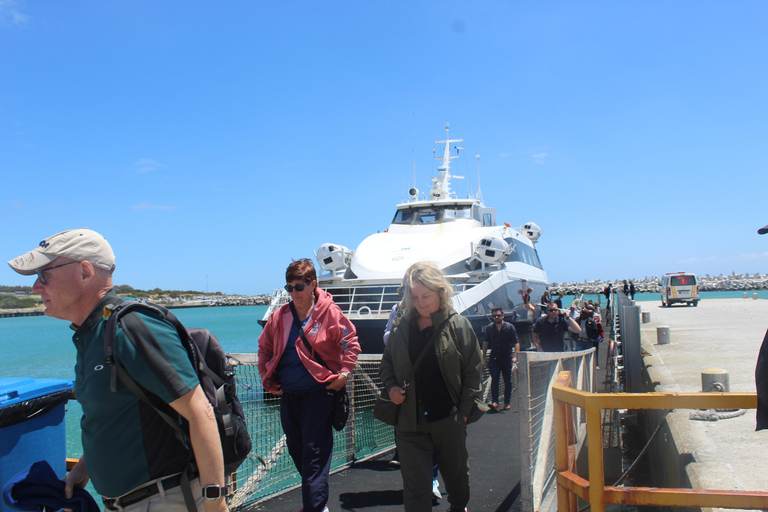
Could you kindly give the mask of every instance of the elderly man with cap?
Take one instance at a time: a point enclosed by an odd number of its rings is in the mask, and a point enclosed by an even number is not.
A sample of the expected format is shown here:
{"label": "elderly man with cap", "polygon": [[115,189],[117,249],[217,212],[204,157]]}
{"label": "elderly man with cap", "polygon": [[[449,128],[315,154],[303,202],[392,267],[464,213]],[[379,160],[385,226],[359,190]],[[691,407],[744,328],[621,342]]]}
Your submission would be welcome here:
{"label": "elderly man with cap", "polygon": [[118,386],[116,393],[110,390],[110,375],[104,355],[104,333],[110,305],[121,301],[113,290],[112,275],[115,268],[113,250],[103,236],[89,229],[64,231],[45,239],[33,250],[8,262],[15,271],[24,275],[37,276],[32,290],[40,294],[48,316],[72,322],[73,341],[77,349],[75,393],[83,411],[81,422],[84,455],[64,479],[68,498],[75,487],[84,487],[90,479],[104,501],[106,510],[226,511],[224,468],[218,429],[211,407],[201,387],[196,373],[174,327],[161,320],[142,315],[142,319],[152,333],[155,343],[131,342],[119,326],[114,341],[114,358],[132,378],[159,400],[167,404],[169,413],[177,412],[189,424],[189,436],[198,474],[187,470],[190,452],[176,437],[172,428],[125,386]]}

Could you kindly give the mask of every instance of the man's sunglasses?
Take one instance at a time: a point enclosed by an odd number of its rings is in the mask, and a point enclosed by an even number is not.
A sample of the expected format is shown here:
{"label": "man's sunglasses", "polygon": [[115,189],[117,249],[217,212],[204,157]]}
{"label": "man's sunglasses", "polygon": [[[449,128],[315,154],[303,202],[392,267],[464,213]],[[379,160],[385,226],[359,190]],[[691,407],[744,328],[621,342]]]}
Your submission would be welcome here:
{"label": "man's sunglasses", "polygon": [[286,284],[284,287],[287,292],[290,293],[294,291],[294,289],[299,292],[302,292],[305,288],[307,286],[311,283],[309,282],[308,282],[304,284],[298,284],[294,286],[290,284]]}
{"label": "man's sunglasses", "polygon": [[41,284],[46,285],[48,284],[45,278],[44,272],[51,270],[71,264],[79,262],[75,261],[66,263],[50,267],[39,269],[36,272]]}
{"label": "man's sunglasses", "polygon": [[501,314],[494,314],[493,317],[497,318],[501,318],[505,315]]}
{"label": "man's sunglasses", "polygon": [[556,309],[549,308],[547,311],[550,312],[557,312],[560,310]]}

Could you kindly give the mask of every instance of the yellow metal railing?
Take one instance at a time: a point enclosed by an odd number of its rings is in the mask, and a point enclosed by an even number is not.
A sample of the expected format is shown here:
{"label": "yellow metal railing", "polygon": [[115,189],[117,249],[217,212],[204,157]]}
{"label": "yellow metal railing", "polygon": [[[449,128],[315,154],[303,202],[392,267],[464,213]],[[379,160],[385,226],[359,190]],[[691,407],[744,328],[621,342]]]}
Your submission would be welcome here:
{"label": "yellow metal railing", "polygon": [[[602,409],[753,409],[757,407],[756,393],[696,393],[594,394],[571,388],[571,372],[564,371],[559,374],[552,390],[554,405],[554,424],[558,426],[556,433],[556,476],[558,507],[559,512],[578,512],[578,497],[589,503],[592,512],[604,512],[606,504],[684,507],[711,507],[753,509],[768,509],[768,492],[673,488],[621,487],[605,486],[601,415]],[[586,431],[588,446],[589,481],[576,474],[576,426],[574,412],[575,407],[584,408],[586,415]]]}

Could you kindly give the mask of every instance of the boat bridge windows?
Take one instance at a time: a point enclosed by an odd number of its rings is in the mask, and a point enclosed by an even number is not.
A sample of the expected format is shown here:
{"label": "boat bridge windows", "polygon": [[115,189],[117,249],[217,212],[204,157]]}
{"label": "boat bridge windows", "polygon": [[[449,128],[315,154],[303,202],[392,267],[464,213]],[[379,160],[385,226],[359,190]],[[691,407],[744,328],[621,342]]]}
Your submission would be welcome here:
{"label": "boat bridge windows", "polygon": [[473,217],[480,221],[479,214],[473,206],[469,204],[455,204],[451,205],[433,205],[398,209],[391,224],[409,225],[430,224],[445,222],[449,222],[461,219],[472,219]]}
{"label": "boat bridge windows", "polygon": [[533,266],[539,268],[543,268],[535,248],[531,247],[526,244],[517,241],[510,237],[505,239],[505,241],[515,248],[508,257],[506,261],[508,262],[519,261]]}

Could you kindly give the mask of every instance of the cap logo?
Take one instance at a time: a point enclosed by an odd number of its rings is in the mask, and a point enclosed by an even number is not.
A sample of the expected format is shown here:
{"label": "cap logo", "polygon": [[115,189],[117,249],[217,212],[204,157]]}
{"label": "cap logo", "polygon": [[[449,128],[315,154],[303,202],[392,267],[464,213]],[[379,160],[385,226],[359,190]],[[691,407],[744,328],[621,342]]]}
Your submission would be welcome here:
{"label": "cap logo", "polygon": [[39,247],[46,248],[48,248],[50,245],[50,243],[45,240],[44,240],[40,242]]}

